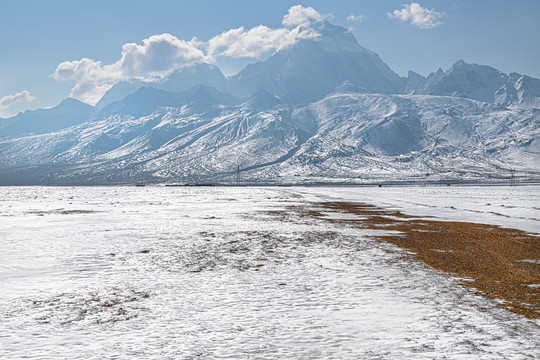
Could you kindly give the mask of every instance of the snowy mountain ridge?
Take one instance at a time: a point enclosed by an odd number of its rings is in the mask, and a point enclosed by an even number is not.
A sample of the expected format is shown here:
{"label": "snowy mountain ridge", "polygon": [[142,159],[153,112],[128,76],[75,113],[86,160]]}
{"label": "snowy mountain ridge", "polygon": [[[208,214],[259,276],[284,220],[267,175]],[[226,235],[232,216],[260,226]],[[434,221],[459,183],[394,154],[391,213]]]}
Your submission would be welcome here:
{"label": "snowy mountain ridge", "polygon": [[409,74],[406,92],[412,94],[452,96],[463,97],[486,102],[507,107],[525,107],[540,108],[540,80],[528,76],[515,73],[506,74],[489,66],[474,64],[469,64],[462,60],[458,60],[450,69],[445,72],[441,69],[425,78],[415,73]]}
{"label": "snowy mountain ridge", "polygon": [[52,178],[56,184],[156,183],[234,183],[240,178],[243,183],[276,183],[418,181],[502,179],[515,175],[522,179],[538,179],[540,175],[540,80],[517,74],[505,74],[493,68],[459,61],[447,71],[440,70],[425,77],[410,71],[407,78],[400,78],[374,53],[360,46],[352,34],[345,29],[323,22],[317,29],[321,36],[300,41],[292,47],[275,53],[265,61],[249,65],[235,76],[226,79],[215,65],[201,64],[183,69],[158,82],[150,83],[138,80],[119,83],[109,90],[95,108],[70,98],[53,108],[27,112],[0,122],[0,184],[41,184]]}

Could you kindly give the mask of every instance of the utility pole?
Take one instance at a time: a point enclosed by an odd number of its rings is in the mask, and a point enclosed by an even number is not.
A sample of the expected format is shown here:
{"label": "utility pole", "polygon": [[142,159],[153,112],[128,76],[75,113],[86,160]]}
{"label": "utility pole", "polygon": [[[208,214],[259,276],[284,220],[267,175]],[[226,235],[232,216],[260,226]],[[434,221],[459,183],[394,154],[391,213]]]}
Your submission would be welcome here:
{"label": "utility pole", "polygon": [[515,186],[516,185],[515,174],[515,168],[512,168],[511,171],[511,186]]}

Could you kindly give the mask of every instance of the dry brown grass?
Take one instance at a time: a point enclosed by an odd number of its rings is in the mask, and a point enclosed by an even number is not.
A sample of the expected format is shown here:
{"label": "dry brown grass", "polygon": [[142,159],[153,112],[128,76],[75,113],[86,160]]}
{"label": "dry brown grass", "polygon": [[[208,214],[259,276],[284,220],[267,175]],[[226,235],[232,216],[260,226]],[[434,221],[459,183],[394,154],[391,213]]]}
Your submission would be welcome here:
{"label": "dry brown grass", "polygon": [[335,202],[323,205],[328,208],[360,215],[364,219],[354,220],[330,220],[337,222],[344,222],[365,228],[400,231],[400,235],[379,236],[378,238],[414,252],[416,258],[435,268],[464,279],[461,283],[476,289],[489,298],[498,299],[503,307],[532,319],[540,317],[540,265],[526,260],[540,260],[540,237],[533,236],[522,231],[481,224],[462,222],[450,222],[427,219],[415,219],[395,211],[390,212],[370,205]]}

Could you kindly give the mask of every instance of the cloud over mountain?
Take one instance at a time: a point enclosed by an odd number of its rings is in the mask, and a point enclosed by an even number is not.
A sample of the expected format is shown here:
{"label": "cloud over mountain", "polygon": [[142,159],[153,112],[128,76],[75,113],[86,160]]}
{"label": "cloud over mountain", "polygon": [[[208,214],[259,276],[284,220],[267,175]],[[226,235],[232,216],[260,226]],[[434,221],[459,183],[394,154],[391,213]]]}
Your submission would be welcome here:
{"label": "cloud over mountain", "polygon": [[283,28],[275,29],[271,29],[263,25],[260,25],[246,31],[243,27],[226,31],[209,40],[208,45],[208,53],[212,56],[249,57],[256,58],[270,51],[274,51],[284,49],[293,45],[300,39],[312,38],[318,36],[317,32],[310,28],[305,28],[299,25],[293,29]]}
{"label": "cloud over mountain", "polygon": [[62,62],[56,69],[52,77],[59,81],[75,81],[75,85],[71,91],[70,96],[92,104],[96,103],[103,94],[107,90],[118,81],[135,78],[148,79],[165,77],[174,71],[192,64],[208,61],[209,59],[197,46],[197,40],[185,41],[166,33],[159,35],[154,35],[142,41],[142,45],[134,43],[127,43],[123,45],[121,58],[113,64],[103,65],[101,61],[85,58],[79,60]]}
{"label": "cloud over mountain", "polygon": [[303,26],[307,27],[314,22],[320,22],[324,20],[323,16],[311,7],[304,7],[300,5],[295,5],[290,8],[282,21],[283,25],[288,26]]}
{"label": "cloud over mountain", "polygon": [[413,2],[409,4],[405,4],[401,10],[396,10],[392,13],[388,13],[388,18],[394,18],[398,19],[402,21],[410,21],[414,25],[419,27],[423,29],[430,29],[440,25],[445,14],[434,10],[423,7],[417,3]]}
{"label": "cloud over mountain", "polygon": [[311,28],[311,24],[323,21],[323,16],[311,7],[307,8],[297,5],[290,8],[283,20],[283,28],[272,29],[264,25],[260,25],[247,30],[243,27],[229,30],[218,35],[209,40],[207,49],[209,56],[249,57],[256,58],[270,51],[278,51],[290,47],[295,44],[298,40],[312,38],[320,36],[315,30]]}
{"label": "cloud over mountain", "polygon": [[91,104],[97,103],[103,94],[115,84],[120,81],[133,79],[154,80],[166,77],[173,72],[186,66],[204,62],[211,63],[215,62],[215,57],[247,57],[256,58],[270,51],[278,51],[293,46],[298,40],[316,37],[320,35],[310,25],[324,21],[324,17],[313,8],[297,5],[291,7],[282,22],[284,27],[273,29],[263,25],[259,25],[247,30],[243,27],[229,30],[215,36],[206,42],[201,42],[195,38],[189,41],[183,40],[167,33],[152,36],[146,39],[142,40],[142,44],[128,43],[123,45],[120,59],[113,64],[104,64],[100,61],[88,58],[71,61],[64,61],[58,65],[52,77],[59,81],[71,81],[76,82],[69,95],[72,97]]}

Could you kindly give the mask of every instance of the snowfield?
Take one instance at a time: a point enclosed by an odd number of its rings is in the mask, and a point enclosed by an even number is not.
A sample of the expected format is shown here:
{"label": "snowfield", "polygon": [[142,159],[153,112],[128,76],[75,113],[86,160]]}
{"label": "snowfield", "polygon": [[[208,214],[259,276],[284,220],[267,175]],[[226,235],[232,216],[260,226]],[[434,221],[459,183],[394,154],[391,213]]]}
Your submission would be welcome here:
{"label": "snowfield", "polygon": [[384,187],[380,188],[368,187],[329,187],[307,188],[306,192],[299,190],[305,197],[315,201],[323,199],[330,201],[336,200],[354,202],[363,202],[389,209],[394,209],[413,216],[429,216],[451,221],[459,221],[488,224],[540,234],[540,186],[523,186],[424,186]]}
{"label": "snowfield", "polygon": [[[374,230],[349,227],[308,215],[313,204],[333,200],[371,203],[418,216],[438,216],[443,219],[477,221],[540,233],[540,188],[533,186],[515,187],[417,187],[395,188],[323,187],[0,187],[0,359],[32,358],[102,359],[107,358],[218,358],[467,359],[540,359],[540,322],[511,313],[460,284],[458,280],[411,259],[404,249],[373,239]],[[346,218],[352,215],[328,212],[327,218]]]}

